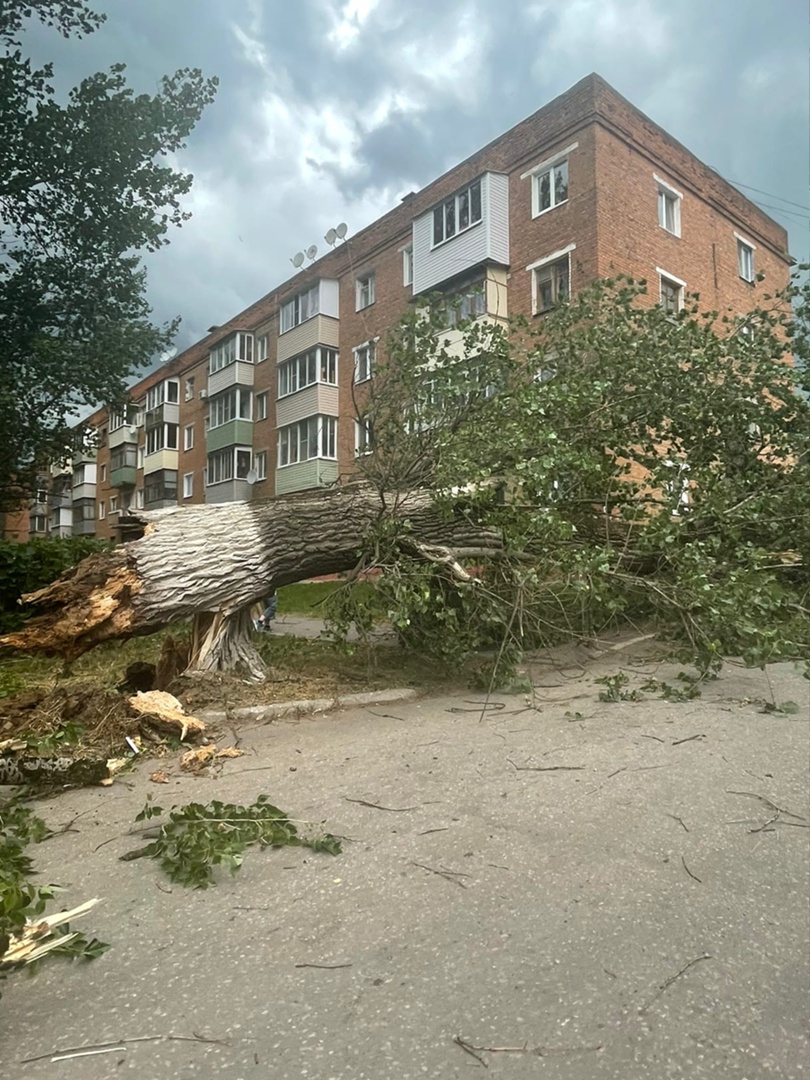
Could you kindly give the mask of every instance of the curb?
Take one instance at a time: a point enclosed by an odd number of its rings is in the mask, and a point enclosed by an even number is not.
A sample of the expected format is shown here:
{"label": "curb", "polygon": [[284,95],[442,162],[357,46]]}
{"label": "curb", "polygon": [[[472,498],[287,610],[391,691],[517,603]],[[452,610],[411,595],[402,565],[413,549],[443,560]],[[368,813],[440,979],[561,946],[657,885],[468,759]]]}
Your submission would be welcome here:
{"label": "curb", "polygon": [[384,690],[349,694],[338,697],[319,699],[304,699],[237,708],[228,711],[220,710],[202,710],[194,712],[196,717],[210,724],[234,719],[267,722],[291,716],[299,716],[340,710],[345,708],[375,704],[386,704],[417,699],[420,691],[410,688],[392,688]]}

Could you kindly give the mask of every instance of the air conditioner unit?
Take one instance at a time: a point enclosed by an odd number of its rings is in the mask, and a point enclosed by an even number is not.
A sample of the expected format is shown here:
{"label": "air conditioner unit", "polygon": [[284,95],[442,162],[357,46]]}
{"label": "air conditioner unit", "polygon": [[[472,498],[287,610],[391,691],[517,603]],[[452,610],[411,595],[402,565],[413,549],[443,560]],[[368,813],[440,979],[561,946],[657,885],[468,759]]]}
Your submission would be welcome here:
{"label": "air conditioner unit", "polygon": [[206,389],[202,389],[199,393],[199,397],[202,399],[207,399],[208,397],[208,392]]}

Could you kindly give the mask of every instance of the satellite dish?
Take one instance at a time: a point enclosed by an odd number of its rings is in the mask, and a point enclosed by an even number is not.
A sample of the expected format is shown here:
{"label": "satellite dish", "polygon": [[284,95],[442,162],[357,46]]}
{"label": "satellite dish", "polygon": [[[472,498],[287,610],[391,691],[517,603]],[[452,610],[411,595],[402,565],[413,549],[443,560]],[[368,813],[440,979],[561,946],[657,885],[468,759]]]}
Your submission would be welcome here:
{"label": "satellite dish", "polygon": [[164,351],[160,354],[160,363],[164,364],[171,360],[175,356],[177,352],[176,346],[173,346],[168,349]]}
{"label": "satellite dish", "polygon": [[334,228],[330,228],[326,234],[324,238],[327,244],[331,246],[335,244],[337,237],[337,233]]}
{"label": "satellite dish", "polygon": [[138,431],[138,428],[136,424],[131,424],[129,427],[130,434],[136,435]]}
{"label": "satellite dish", "polygon": [[318,249],[316,245],[311,245],[306,252],[306,257],[311,260],[314,260],[318,253]]}
{"label": "satellite dish", "polygon": [[290,260],[295,268],[299,268],[303,264],[305,256],[303,252],[299,252]]}
{"label": "satellite dish", "polygon": [[256,470],[252,468],[248,472],[246,476],[246,480],[249,485],[253,485],[257,482],[258,478],[258,474]]}
{"label": "satellite dish", "polygon": [[348,229],[347,223],[343,222],[337,226],[335,230],[336,234],[339,239],[344,239],[347,233]]}

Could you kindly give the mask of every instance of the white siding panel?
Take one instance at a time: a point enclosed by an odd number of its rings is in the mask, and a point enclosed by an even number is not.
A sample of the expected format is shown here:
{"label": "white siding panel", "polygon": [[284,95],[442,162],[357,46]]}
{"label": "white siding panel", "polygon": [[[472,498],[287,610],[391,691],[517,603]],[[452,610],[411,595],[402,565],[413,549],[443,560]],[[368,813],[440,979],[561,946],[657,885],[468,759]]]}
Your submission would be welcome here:
{"label": "white siding panel", "polygon": [[435,248],[432,247],[433,209],[415,220],[413,228],[414,271],[413,294],[425,292],[487,260],[509,264],[508,194],[508,176],[488,172],[482,178],[482,221]]}
{"label": "white siding panel", "polygon": [[338,387],[320,384],[315,384],[279,400],[276,406],[276,427],[282,427],[316,414],[323,414],[333,416],[338,416],[339,410],[338,404],[339,400]]}
{"label": "white siding panel", "polygon": [[207,388],[209,398],[222,391],[236,385],[250,387],[254,386],[254,368],[253,364],[237,361],[214,373],[209,375]]}
{"label": "white siding panel", "polygon": [[314,317],[281,335],[278,340],[277,361],[281,362],[320,343],[337,349],[339,342],[339,319],[320,314]]}
{"label": "white siding panel", "polygon": [[338,479],[339,472],[337,462],[315,459],[277,469],[275,474],[276,484],[276,494],[281,495],[296,491],[330,485]]}

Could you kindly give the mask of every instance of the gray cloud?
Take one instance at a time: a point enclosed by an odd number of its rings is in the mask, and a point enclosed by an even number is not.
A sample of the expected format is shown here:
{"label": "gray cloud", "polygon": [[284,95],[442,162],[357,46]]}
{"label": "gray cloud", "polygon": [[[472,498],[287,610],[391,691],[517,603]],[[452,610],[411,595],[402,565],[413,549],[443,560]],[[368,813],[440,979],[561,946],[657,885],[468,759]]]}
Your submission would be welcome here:
{"label": "gray cloud", "polygon": [[790,230],[793,254],[810,258],[810,211],[778,202],[772,195],[808,207],[807,22],[799,4],[780,4],[779,16],[759,0],[683,0],[675,7],[652,0],[503,0],[499,3],[466,0],[268,0],[142,0],[135,4],[96,0],[110,15],[102,31],[78,43],[32,25],[25,44],[37,60],[53,59],[62,91],[90,73],[123,60],[135,90],[154,92],[161,74],[194,65],[220,77],[220,91],[179,160],[196,178],[189,204],[194,216],[163,250],[147,260],[155,318],[184,317],[177,345],[183,348],[290,276],[290,254],[319,241],[328,227],[344,219],[355,232],[396,204],[404,192],[423,185],[594,70],[721,174],[744,185],[747,196],[782,209],[768,211]]}

